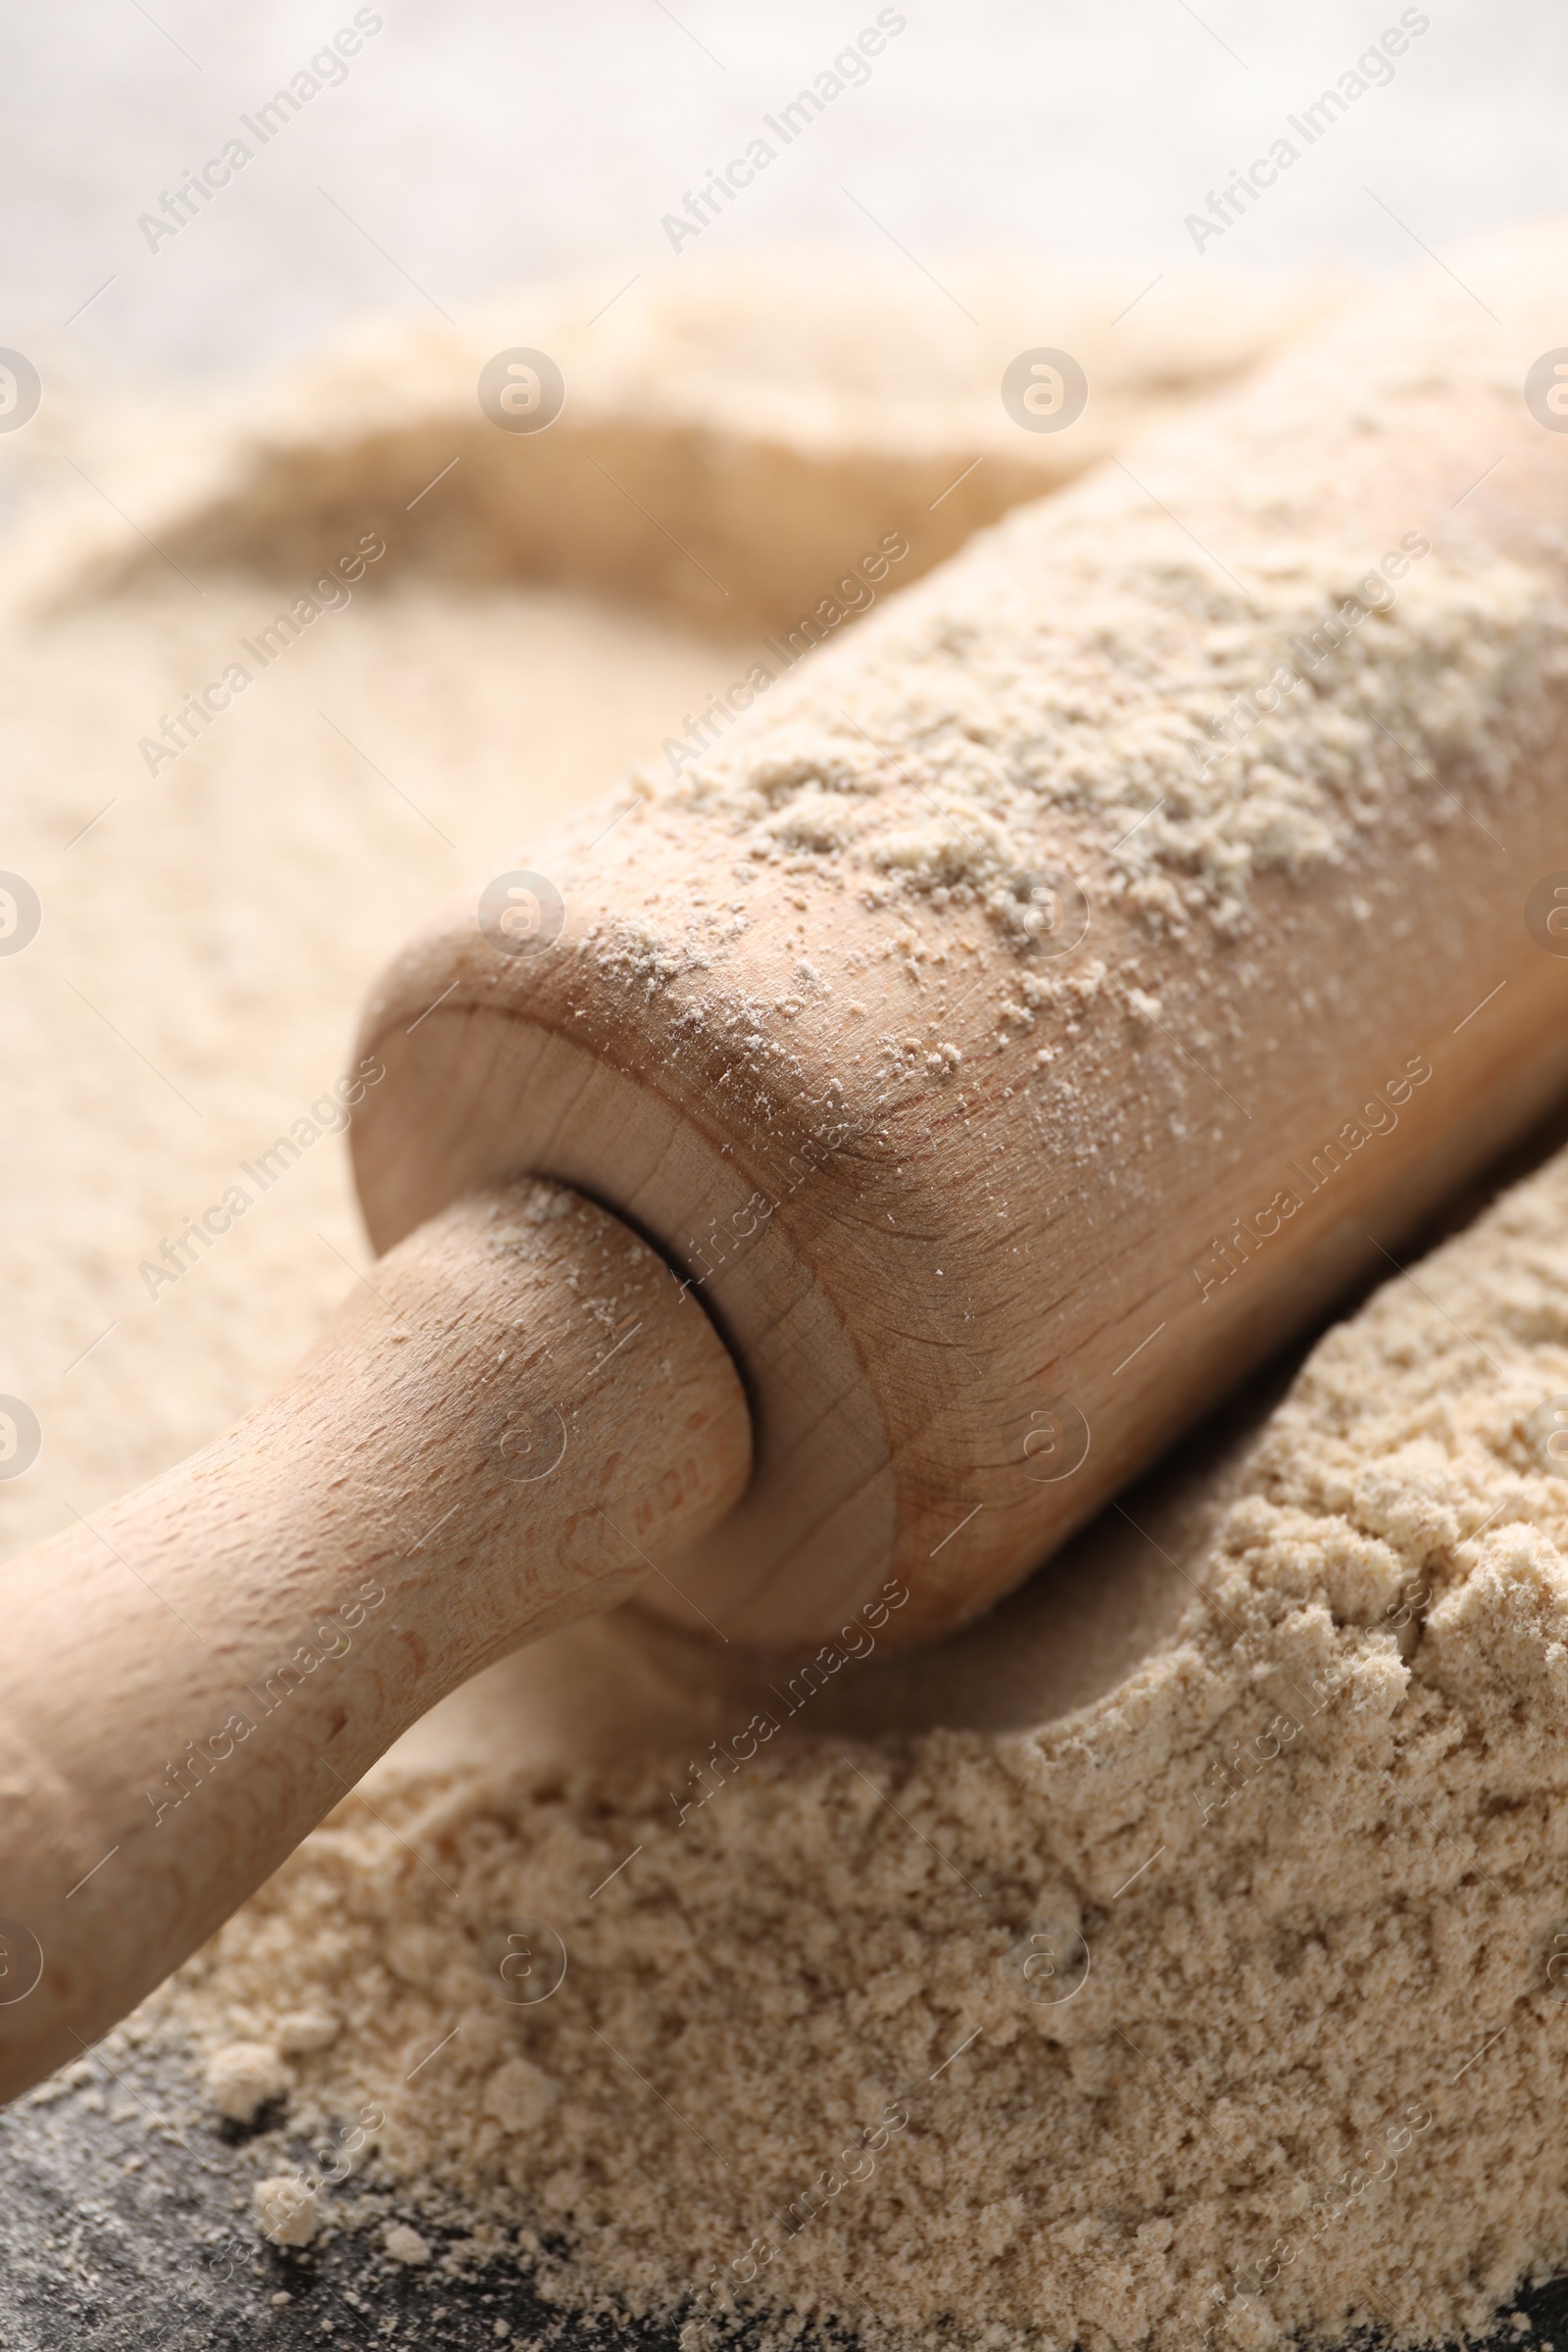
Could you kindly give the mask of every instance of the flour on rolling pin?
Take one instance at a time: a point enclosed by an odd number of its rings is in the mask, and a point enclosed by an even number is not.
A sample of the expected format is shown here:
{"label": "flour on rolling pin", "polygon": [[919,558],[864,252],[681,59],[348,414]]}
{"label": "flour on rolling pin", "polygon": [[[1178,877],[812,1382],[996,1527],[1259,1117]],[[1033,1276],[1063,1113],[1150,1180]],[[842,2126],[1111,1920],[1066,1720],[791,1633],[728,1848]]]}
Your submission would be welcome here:
{"label": "flour on rolling pin", "polygon": [[461,1188],[520,1165],[579,1186],[635,1222],[700,1291],[747,1373],[758,1433],[757,1477],[688,1589],[729,1635],[766,1645],[808,1641],[837,1603],[902,1576],[914,1594],[899,1630],[911,1640],[994,1599],[1290,1326],[1381,1263],[1423,1208],[1539,1109],[1568,1069],[1564,970],[1526,924],[1531,890],[1568,860],[1561,742],[1568,674],[1568,450],[1524,405],[1524,371],[1553,335],[1563,233],[1544,229],[1468,255],[1502,324],[1445,275],[1330,327],[1236,395],[1002,525],[776,687],[701,756],[517,852],[514,883],[551,910],[531,939],[506,938],[471,895],[392,968],[361,1037],[390,1073],[354,1136],[369,1227],[385,1244]]}

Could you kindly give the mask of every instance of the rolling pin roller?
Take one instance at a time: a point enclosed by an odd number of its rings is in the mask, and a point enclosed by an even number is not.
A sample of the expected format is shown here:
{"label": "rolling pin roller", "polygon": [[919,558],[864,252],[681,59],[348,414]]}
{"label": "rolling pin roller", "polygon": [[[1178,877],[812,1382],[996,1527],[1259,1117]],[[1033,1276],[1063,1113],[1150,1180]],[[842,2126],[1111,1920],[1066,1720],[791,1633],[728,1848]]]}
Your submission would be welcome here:
{"label": "rolling pin roller", "polygon": [[1348,1277],[1380,1268],[1420,1210],[1531,1119],[1568,1073],[1568,823],[1561,718],[1568,694],[1568,451],[1539,387],[1568,238],[1544,231],[1466,258],[1464,272],[1343,324],[1254,384],[1053,502],[1018,514],[784,684],[805,621],[665,751],[675,774],[567,830],[407,950],[370,1002],[363,1041],[387,1069],[353,1129],[359,1193],[383,1265],[289,1388],[190,1463],[14,1565],[0,1738],[3,2088],[22,2088],[125,2011],[236,1906],[404,1728],[464,1677],[535,1633],[625,1597],[759,1647],[812,1647],[868,1607],[900,1638],[931,1636],[985,1607]]}
{"label": "rolling pin roller", "polygon": [[[711,749],[613,823],[597,810],[537,856],[541,938],[566,913],[548,951],[513,954],[469,902],[404,955],[371,1003],[361,1041],[389,1071],[353,1134],[360,1199],[381,1248],[466,1188],[523,1167],[580,1189],[647,1235],[704,1300],[747,1380],[757,1452],[749,1493],[680,1581],[729,1637],[779,1649],[809,1642],[896,1575],[911,1589],[900,1636],[929,1636],[987,1606],[1258,1357],[1380,1256],[1443,1191],[1518,1130],[1568,1075],[1568,968],[1532,894],[1568,862],[1563,710],[1568,688],[1568,438],[1541,424],[1521,386],[1552,337],[1568,233],[1548,230],[1465,260],[1504,326],[1449,278],[1344,323],[1245,390],[1050,502],[1017,513],[766,699],[743,732],[710,705]],[[663,1586],[640,1597],[683,1613]]]}

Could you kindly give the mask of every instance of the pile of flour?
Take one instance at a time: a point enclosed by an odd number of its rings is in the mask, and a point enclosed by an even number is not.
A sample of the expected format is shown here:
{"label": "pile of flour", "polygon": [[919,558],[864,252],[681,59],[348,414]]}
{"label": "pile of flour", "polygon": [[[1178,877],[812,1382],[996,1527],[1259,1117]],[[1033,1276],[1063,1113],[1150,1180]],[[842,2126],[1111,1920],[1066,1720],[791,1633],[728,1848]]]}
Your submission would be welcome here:
{"label": "pile of flour", "polygon": [[[673,1636],[600,1629],[533,1663],[574,1704],[661,1753],[618,1768],[557,1759],[499,1774],[472,1759],[383,1767],[370,1806],[350,1799],[141,2019],[139,2031],[195,2036],[219,2098],[248,2063],[296,2132],[358,2131],[368,2172],[474,2251],[515,2254],[565,2307],[690,2318],[699,2342],[753,2315],[780,2341],[807,2316],[855,2328],[868,2345],[1251,2346],[1376,2322],[1404,2343],[1471,2330],[1568,2243],[1568,2188],[1551,2102],[1568,2026],[1568,1153],[1324,1339],[1262,1430],[1196,1486],[1177,1520],[1038,1585],[957,1647],[947,1707],[918,1668],[855,1641],[836,1666],[742,1669],[706,1710],[686,1693],[638,1733],[604,1667],[670,1685]],[[1018,1718],[1033,1683],[1045,1720],[1028,1729],[886,1727],[974,1720],[973,1664],[1011,1658],[994,1713]],[[1108,1688],[1057,1713],[1074,1609],[1100,1630]],[[354,2187],[305,2212],[304,2235],[353,2212]],[[1116,1657],[1116,1620],[1143,1611],[1141,1661]],[[264,2134],[248,2161],[272,2179],[280,2143]]]}
{"label": "pile of flour", "polygon": [[[385,2251],[412,2266],[519,2258],[561,2310],[667,2314],[704,2340],[744,2311],[780,2341],[815,2314],[880,2344],[1248,2345],[1377,2318],[1405,2341],[1473,2326],[1568,2242],[1568,2185],[1538,2087],[1560,2071],[1568,1903],[1560,1896],[1568,1500],[1549,1404],[1568,1392],[1568,1167],[1559,1161],[1326,1341],[1257,1440],[1130,1525],[1114,1516],[986,1623],[925,1657],[887,1657],[882,1624],[860,1623],[814,1662],[746,1663],[626,1615],[542,1643],[438,1710],[190,1966],[107,2042],[194,2055],[214,2112],[268,2126],[224,2159],[253,2186],[259,2236],[295,2248],[403,2210]],[[13,1121],[1,1386],[37,1404],[45,1451],[0,1497],[7,1544],[43,1535],[206,1440],[284,1371],[362,1260],[339,1143],[322,1134],[207,1256],[152,1295],[138,1268],[326,1092],[342,1067],[362,983],[443,887],[507,864],[518,835],[658,748],[737,665],[733,647],[550,589],[443,576],[409,535],[203,734],[152,774],[136,748],[309,581],[281,541],[246,538],[277,488],[353,507],[346,548],[427,479],[391,480],[392,431],[316,456],[301,407],[292,441],[270,425],[159,509],[156,470],[91,468],[125,513],[120,558],[53,549],[47,601],[19,564],[1,697],[15,764],[5,862],[38,888],[44,927],[1,967]],[[1205,801],[1196,786],[1147,855],[1202,858]],[[1409,592],[1400,625],[1445,645],[1466,621]],[[745,808],[762,826],[811,787],[806,768]],[[921,857],[874,871],[915,891],[944,887]],[[326,2134],[341,2156],[316,2187],[297,2151]],[[143,570],[142,525],[186,567]]]}

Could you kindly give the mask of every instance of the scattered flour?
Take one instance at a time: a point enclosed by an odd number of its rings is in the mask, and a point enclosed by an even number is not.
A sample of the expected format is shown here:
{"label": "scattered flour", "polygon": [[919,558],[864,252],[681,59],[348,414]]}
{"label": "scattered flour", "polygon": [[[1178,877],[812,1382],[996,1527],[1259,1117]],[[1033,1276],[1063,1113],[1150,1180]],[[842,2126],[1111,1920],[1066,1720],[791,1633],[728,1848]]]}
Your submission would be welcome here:
{"label": "scattered flour", "polygon": [[423,2266],[431,2260],[431,2248],[427,2240],[417,2231],[406,2225],[396,2224],[386,2229],[382,2238],[383,2249],[391,2260],[406,2267]]}
{"label": "scattered flour", "polygon": [[280,2176],[260,2181],[252,2194],[259,2230],[272,2244],[280,2247],[299,2248],[314,2242],[324,2219],[316,2192],[295,2179]]}
{"label": "scattered flour", "polygon": [[232,2041],[215,2050],[206,2064],[206,2090],[218,2112],[226,2119],[245,2124],[252,2122],[261,2108],[283,2094],[290,2079],[276,2046],[255,2041]]}

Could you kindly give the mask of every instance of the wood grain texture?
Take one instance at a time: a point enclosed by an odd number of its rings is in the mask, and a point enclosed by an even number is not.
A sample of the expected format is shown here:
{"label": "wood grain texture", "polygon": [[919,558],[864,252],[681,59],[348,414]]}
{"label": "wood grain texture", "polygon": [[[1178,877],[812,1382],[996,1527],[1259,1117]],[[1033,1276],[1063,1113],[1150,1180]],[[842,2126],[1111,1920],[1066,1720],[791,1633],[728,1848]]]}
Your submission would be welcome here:
{"label": "wood grain texture", "polygon": [[[613,1207],[687,1272],[735,1353],[755,1408],[757,1476],[688,1589],[728,1635],[765,1648],[818,1641],[892,1572],[912,1588],[898,1636],[924,1639],[986,1606],[1347,1281],[1395,1269],[1400,1236],[1442,1193],[1499,1150],[1568,1079],[1568,966],[1528,925],[1531,889],[1568,861],[1567,445],[1525,408],[1524,371],[1554,339],[1564,239],[1556,233],[1466,266],[1499,321],[1447,279],[1382,303],[1229,402],[1004,525],[791,675],[695,769],[518,853],[564,900],[561,935],[523,954],[486,932],[470,897],[403,955],[371,1000],[362,1037],[389,1071],[352,1139],[368,1226],[384,1247],[462,1188],[513,1169],[547,1172]],[[1287,658],[1302,672],[1236,755],[1223,726]],[[1388,582],[1316,657],[1302,642],[1388,556]]]}
{"label": "wood grain texture", "polygon": [[641,1243],[589,1203],[531,1183],[463,1200],[394,1252],[362,1285],[289,1385],[196,1457],[10,1566],[0,1715],[0,2098],[50,2072],[125,2012],[227,1917],[409,1725],[453,1688],[513,1646],[659,1580],[736,1498],[750,1467],[747,1408],[731,1363],[702,1309]]}

